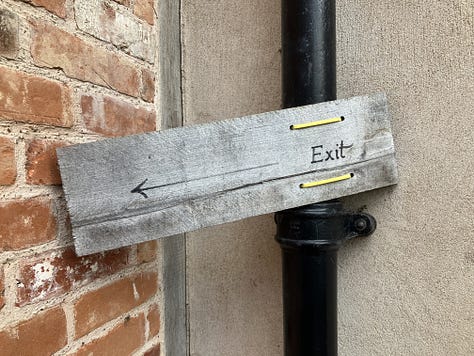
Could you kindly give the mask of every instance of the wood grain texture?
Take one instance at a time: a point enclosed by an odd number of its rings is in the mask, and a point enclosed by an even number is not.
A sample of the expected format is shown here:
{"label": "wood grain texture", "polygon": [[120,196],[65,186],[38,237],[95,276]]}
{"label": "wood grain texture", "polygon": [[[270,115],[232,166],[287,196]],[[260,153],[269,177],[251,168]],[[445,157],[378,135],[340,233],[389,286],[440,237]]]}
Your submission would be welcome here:
{"label": "wood grain texture", "polygon": [[[73,146],[58,150],[62,178],[71,217],[77,254],[86,254],[157,238],[195,230],[200,228],[357,193],[394,184],[397,176],[386,96],[379,94],[278,111],[218,122]],[[347,181],[311,189],[301,189],[300,184],[332,177],[353,172],[355,177]],[[342,122],[301,130],[290,130],[291,124],[315,121],[340,116],[346,119]],[[346,147],[344,152],[337,145]]]}
{"label": "wood grain texture", "polygon": [[[161,239],[162,263],[162,284],[164,303],[164,343],[161,351],[163,355],[172,356],[185,356],[189,354],[188,341],[186,301],[186,243],[184,234],[180,234]],[[181,1],[171,0],[161,0],[159,4],[159,12],[161,21],[159,22],[160,44],[160,78],[159,76],[161,127],[165,129],[183,126],[182,109],[181,80],[181,30],[180,11]]]}
{"label": "wood grain texture", "polygon": [[170,128],[182,126],[182,107],[181,84],[181,44],[180,1],[167,0],[159,1],[160,27],[160,33],[159,37],[160,41],[160,84],[160,100],[161,122],[163,128]]}
{"label": "wood grain texture", "polygon": [[161,239],[162,254],[162,285],[164,301],[164,349],[161,354],[170,356],[179,355],[185,356],[188,355],[188,341],[186,299],[186,246],[184,233],[179,235],[169,236]]}

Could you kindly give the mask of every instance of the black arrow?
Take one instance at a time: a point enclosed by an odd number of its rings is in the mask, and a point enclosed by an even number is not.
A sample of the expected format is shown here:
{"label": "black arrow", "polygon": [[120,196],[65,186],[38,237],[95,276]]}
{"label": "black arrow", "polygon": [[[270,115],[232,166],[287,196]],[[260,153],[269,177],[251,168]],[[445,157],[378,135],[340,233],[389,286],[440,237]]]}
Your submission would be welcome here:
{"label": "black arrow", "polygon": [[[148,198],[148,196],[144,191],[160,188],[164,187],[169,185],[170,184],[166,184],[142,188],[144,184],[149,180],[147,179],[145,179],[145,180],[133,189],[132,188],[131,193],[137,193],[142,195],[143,197]],[[177,182],[176,184],[183,183],[181,182]]]}
{"label": "black arrow", "polygon": [[144,184],[149,180],[147,179],[146,179],[138,185],[133,189],[132,188],[131,193],[137,193],[142,195],[143,197],[148,198],[148,196],[145,192],[144,194],[145,191],[154,189],[161,188],[167,186],[184,183],[184,181],[182,181],[170,184],[166,184],[142,188]]}
{"label": "black arrow", "polygon": [[[188,181],[180,181],[169,184],[166,184],[142,188],[144,184],[149,180],[146,179],[130,191],[133,193],[137,193],[142,195],[143,197],[148,198],[148,195],[144,191],[160,188],[167,186],[170,186],[185,183]],[[229,174],[237,173],[245,171],[249,171],[263,168],[277,165],[280,163],[277,162],[273,163],[252,167],[245,168],[229,172],[212,175],[207,176],[202,178],[194,179],[196,181],[202,180],[214,177],[218,177],[225,176]]]}
{"label": "black arrow", "polygon": [[142,195],[143,197],[148,198],[147,194],[143,192],[145,191],[153,188],[154,187],[148,188],[142,188],[142,187],[148,180],[149,179],[145,179],[145,180],[133,189],[132,188],[131,193],[137,193]]}

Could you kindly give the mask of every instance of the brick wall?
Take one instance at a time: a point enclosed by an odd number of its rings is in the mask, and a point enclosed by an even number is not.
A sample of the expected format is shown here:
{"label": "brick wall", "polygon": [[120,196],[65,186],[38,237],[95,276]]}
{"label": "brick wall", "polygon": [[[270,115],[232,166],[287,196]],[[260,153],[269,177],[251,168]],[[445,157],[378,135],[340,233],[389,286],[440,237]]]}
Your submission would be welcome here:
{"label": "brick wall", "polygon": [[3,0],[0,4],[0,355],[159,355],[163,337],[160,328],[160,310],[161,306],[158,243],[152,242],[78,258],[74,252],[55,151],[57,147],[100,139],[157,130],[155,87],[157,37],[154,0]]}

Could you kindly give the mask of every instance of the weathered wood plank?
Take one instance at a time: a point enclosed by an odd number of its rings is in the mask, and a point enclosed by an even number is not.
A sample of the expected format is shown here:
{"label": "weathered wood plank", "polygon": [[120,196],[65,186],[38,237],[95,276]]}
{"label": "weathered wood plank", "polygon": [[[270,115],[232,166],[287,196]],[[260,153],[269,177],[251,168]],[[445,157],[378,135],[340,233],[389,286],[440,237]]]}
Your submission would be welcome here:
{"label": "weathered wood plank", "polygon": [[[164,348],[161,353],[168,356],[187,356],[189,352],[187,313],[186,306],[186,243],[184,234],[180,234],[161,239],[162,263],[162,284],[164,303]],[[162,130],[181,126],[183,122],[182,111],[181,76],[181,23],[180,14],[181,1],[171,0],[163,0],[158,2],[161,21],[159,21],[160,55],[160,71],[159,82],[160,96],[159,103]]]}
{"label": "weathered wood plank", "polygon": [[[352,194],[393,184],[397,177],[387,100],[384,95],[376,95],[295,108],[208,124],[73,146],[58,150],[59,162],[70,213],[77,253],[85,254],[193,230],[204,227]],[[329,178],[353,172],[354,177],[346,181],[309,189],[301,189],[299,184]],[[345,121],[299,130],[290,130],[290,125],[343,116]]]}

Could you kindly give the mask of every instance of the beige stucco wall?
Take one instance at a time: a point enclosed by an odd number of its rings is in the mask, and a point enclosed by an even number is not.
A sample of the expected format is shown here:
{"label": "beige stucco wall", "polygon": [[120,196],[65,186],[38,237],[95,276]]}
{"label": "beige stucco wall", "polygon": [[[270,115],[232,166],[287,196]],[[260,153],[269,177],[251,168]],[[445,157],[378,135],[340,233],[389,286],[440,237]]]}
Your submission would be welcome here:
{"label": "beige stucco wall", "polygon": [[[382,91],[387,92],[393,115],[393,130],[398,153],[400,185],[346,199],[349,206],[365,206],[378,219],[379,229],[372,237],[350,243],[339,252],[339,335],[340,355],[474,355],[474,221],[473,217],[474,179],[472,175],[474,134],[474,0],[442,1],[338,0],[338,89],[340,98]],[[191,351],[191,356],[262,355],[282,355],[280,253],[278,244],[273,240],[274,228],[272,216],[264,216],[188,234],[187,243],[187,277]],[[280,2],[276,0],[210,1],[183,0],[183,59],[185,124],[204,122],[279,108],[280,100]]]}

